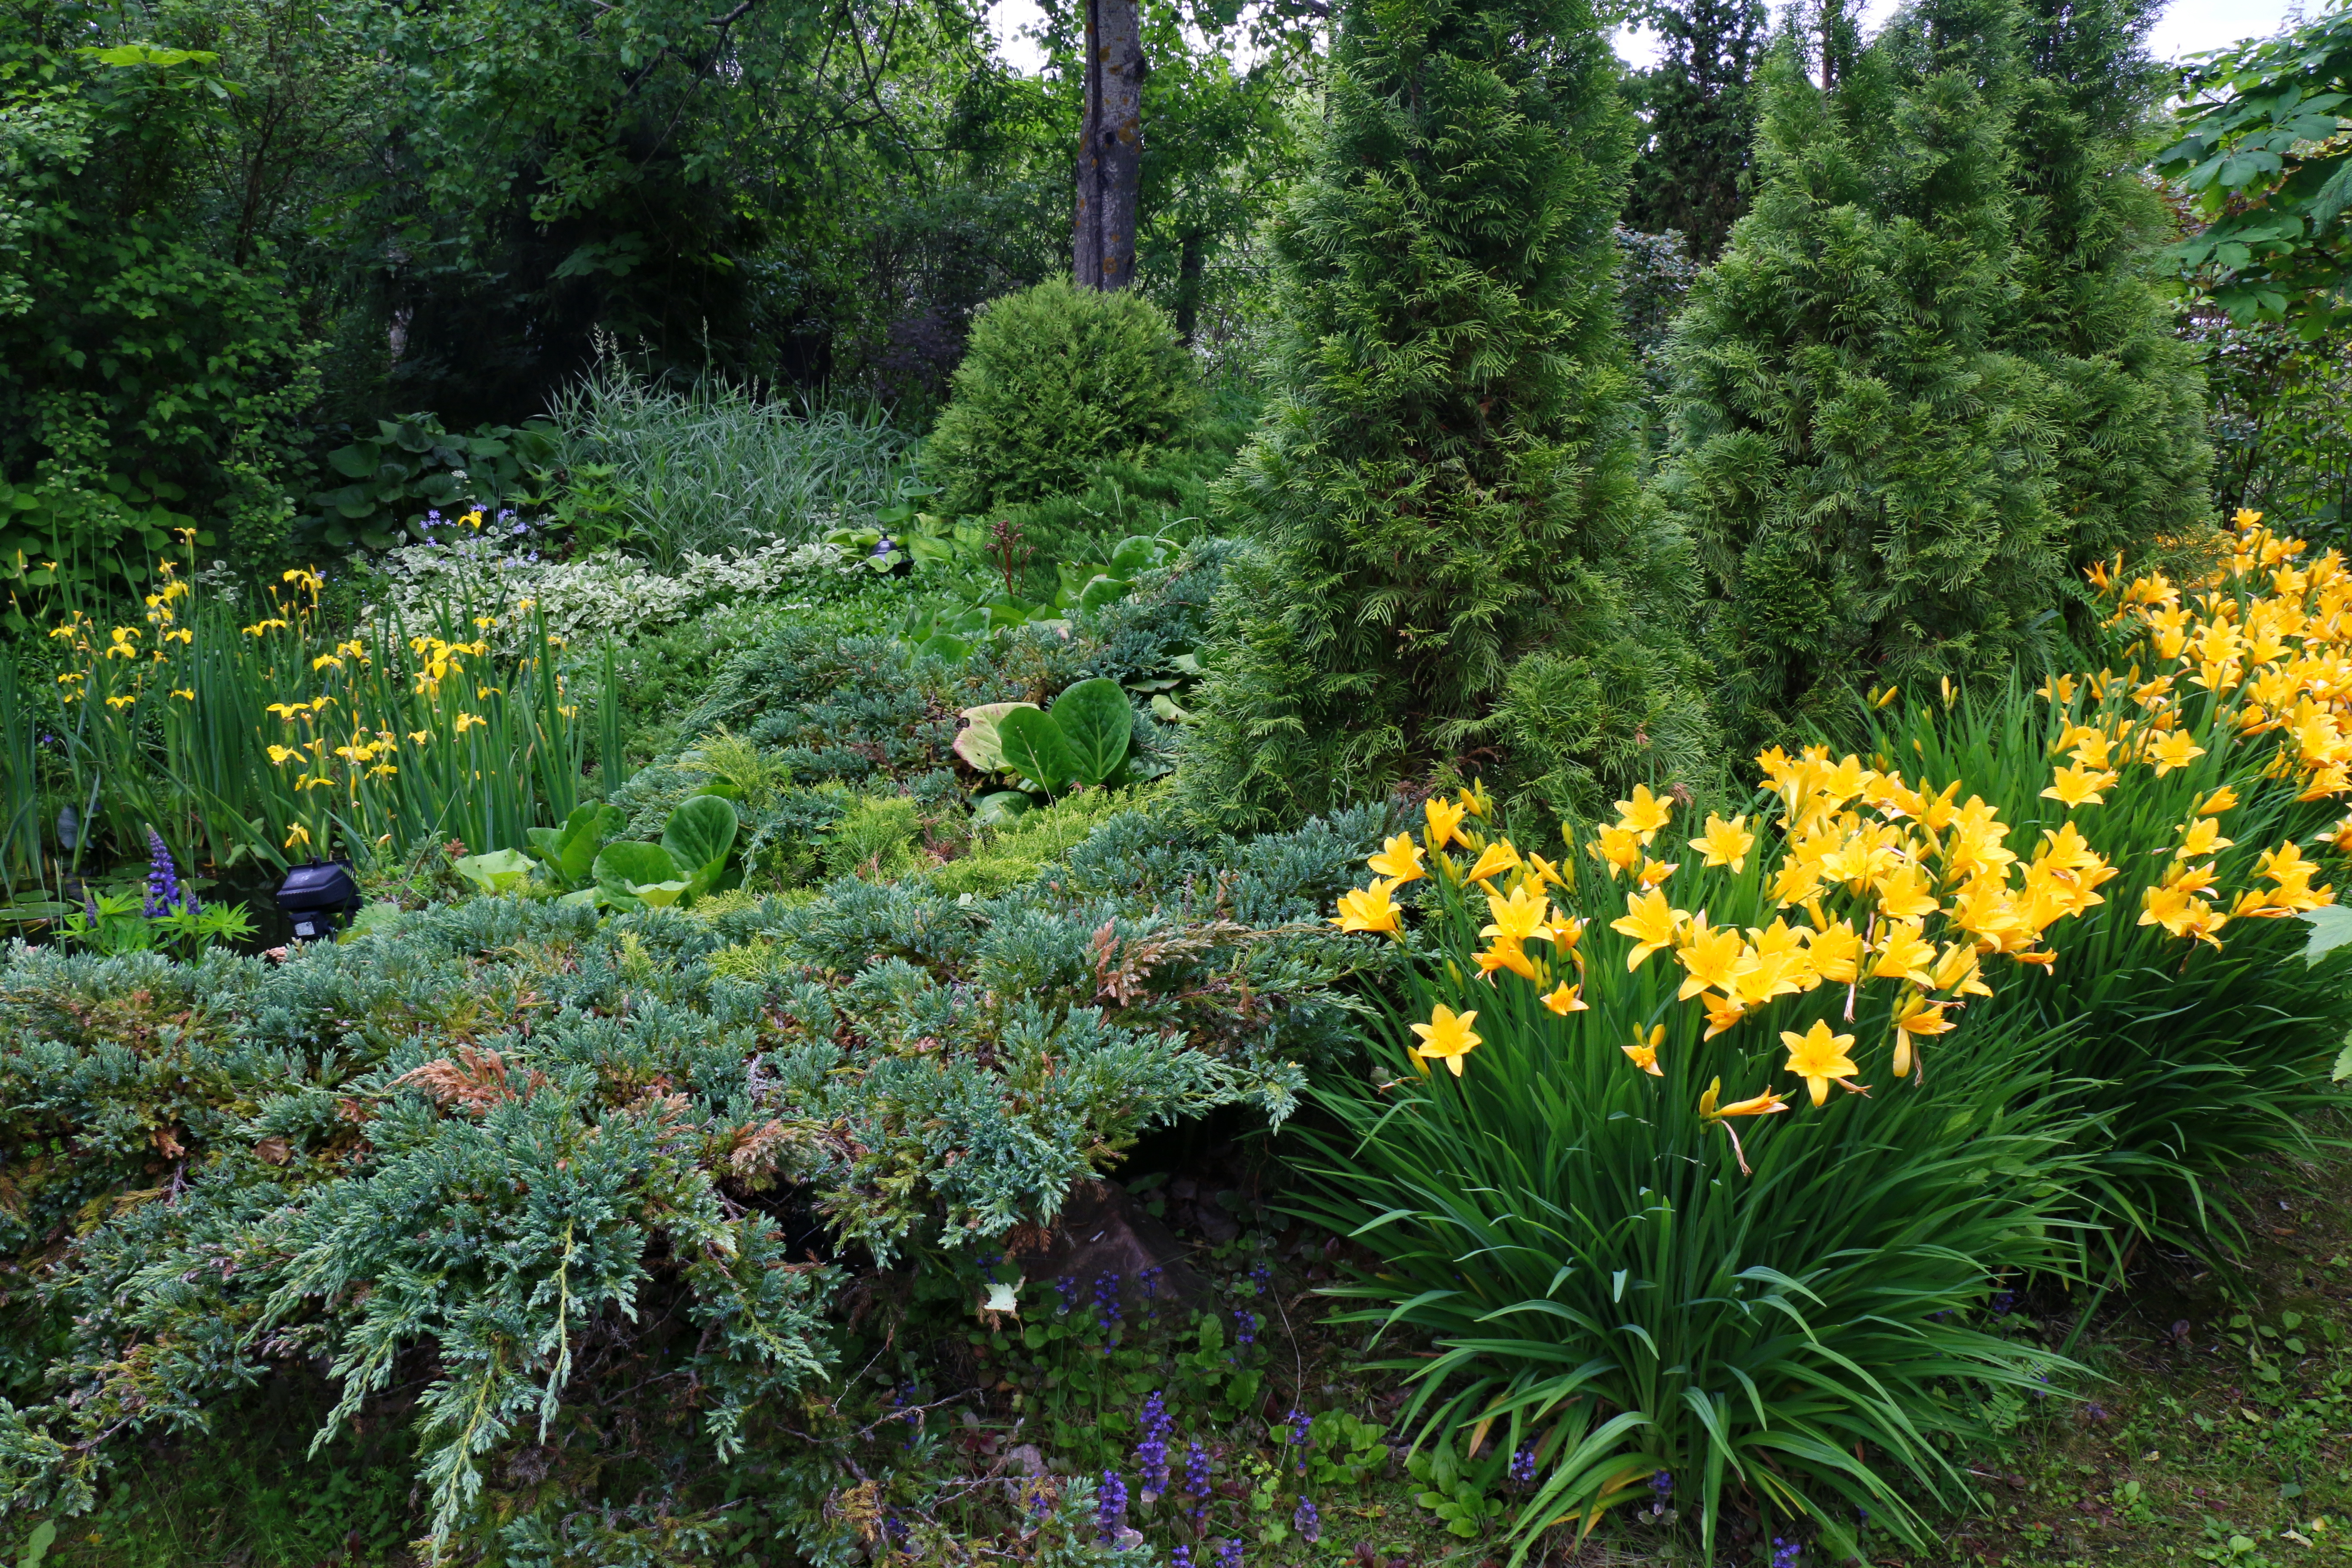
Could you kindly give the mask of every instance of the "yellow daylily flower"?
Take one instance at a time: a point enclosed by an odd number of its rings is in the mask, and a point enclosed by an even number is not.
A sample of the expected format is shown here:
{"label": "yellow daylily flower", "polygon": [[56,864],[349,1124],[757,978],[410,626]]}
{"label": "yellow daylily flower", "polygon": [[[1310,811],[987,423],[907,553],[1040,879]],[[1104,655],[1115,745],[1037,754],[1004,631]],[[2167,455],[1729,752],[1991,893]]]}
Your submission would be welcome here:
{"label": "yellow daylily flower", "polygon": [[2213,792],[2197,809],[2197,816],[2215,816],[2232,808],[2240,802],[2234,788],[2224,786]]}
{"label": "yellow daylily flower", "polygon": [[1552,912],[1548,900],[1529,884],[1523,882],[1506,899],[1488,890],[1486,900],[1492,921],[1478,931],[1481,936],[1499,938],[1516,944],[1535,938],[1550,928]]}
{"label": "yellow daylily flower", "polygon": [[1542,998],[1545,1006],[1558,1015],[1564,1016],[1573,1012],[1589,1010],[1588,1005],[1580,998],[1580,985],[1572,987],[1562,982]]}
{"label": "yellow daylily flower", "polygon": [[1396,884],[1389,879],[1375,879],[1370,887],[1344,893],[1338,901],[1338,914],[1329,921],[1342,931],[1396,933],[1400,928],[1401,910],[1390,899]]}
{"label": "yellow daylily flower", "polygon": [[1730,1125],[1732,1119],[1777,1113],[1788,1110],[1788,1106],[1775,1091],[1769,1089],[1755,1097],[1727,1105],[1720,1104],[1721,1080],[1718,1076],[1700,1096],[1698,1110],[1705,1124],[1722,1127],[1732,1143],[1742,1175],[1752,1175],[1736,1130]]}
{"label": "yellow daylily flower", "polygon": [[1740,964],[1748,951],[1738,929],[1727,927],[1714,931],[1693,929],[1688,941],[1675,950],[1675,956],[1688,973],[1678,990],[1677,1000],[1688,1000],[1705,990],[1717,989],[1729,994],[1737,989]]}
{"label": "yellow daylily flower", "polygon": [[2205,749],[2196,745],[2192,737],[2185,731],[2175,731],[2151,746],[2148,754],[2158,776],[2161,777],[2176,768],[2185,768],[2196,758],[2206,754]]}
{"label": "yellow daylily flower", "polygon": [[1880,956],[1870,971],[1872,978],[1907,979],[1924,987],[1932,981],[1926,968],[1935,958],[1935,945],[1922,938],[1918,921],[1892,921],[1879,946]]}
{"label": "yellow daylily flower", "polygon": [[1382,851],[1368,858],[1368,867],[1378,875],[1388,879],[1391,888],[1423,878],[1425,874],[1420,848],[1410,834],[1399,834],[1385,840]]}
{"label": "yellow daylily flower", "polygon": [[1634,833],[1644,847],[1651,843],[1656,832],[1665,826],[1671,818],[1673,804],[1669,797],[1654,796],[1646,784],[1636,784],[1632,799],[1615,802],[1620,816],[1619,826]]}
{"label": "yellow daylily flower", "polygon": [[2209,856],[2233,844],[2234,840],[2221,837],[2219,821],[2210,817],[2198,817],[2181,827],[2182,843],[2173,851],[2175,858],[2181,858]]}
{"label": "yellow daylily flower", "polygon": [[2071,809],[2085,805],[2105,804],[2103,791],[2117,783],[2118,774],[2113,771],[2095,770],[2077,765],[2056,770],[2052,785],[2040,792],[2041,797],[2057,800]]}
{"label": "yellow daylily flower", "polygon": [[1412,1048],[1413,1055],[1423,1060],[1444,1060],[1457,1079],[1463,1074],[1465,1055],[1483,1042],[1471,1027],[1478,1015],[1475,1010],[1457,1015],[1444,1004],[1436,1004],[1430,1023],[1409,1026],[1422,1042]]}
{"label": "yellow daylily flower", "polygon": [[1428,847],[1432,851],[1444,848],[1453,842],[1466,813],[1461,805],[1433,796],[1424,803]]}
{"label": "yellow daylily flower", "polygon": [[1805,1079],[1814,1106],[1818,1108],[1825,1102],[1830,1082],[1834,1079],[1854,1092],[1862,1091],[1849,1080],[1858,1068],[1847,1054],[1854,1040],[1852,1035],[1832,1035],[1826,1021],[1816,1020],[1805,1035],[1782,1030],[1780,1039],[1791,1054],[1785,1069]]}
{"label": "yellow daylily flower", "polygon": [[1474,959],[1483,977],[1490,978],[1496,970],[1508,970],[1533,983],[1539,983],[1539,977],[1532,961],[1526,955],[1520,942],[1497,936],[1488,947],[1474,954]]}
{"label": "yellow daylily flower", "polygon": [[1519,868],[1522,863],[1515,848],[1507,841],[1497,840],[1486,847],[1468,873],[1466,879],[1473,882],[1482,882],[1506,872]]}
{"label": "yellow daylily flower", "polygon": [[1745,859],[1756,843],[1756,836],[1746,830],[1746,816],[1736,816],[1727,821],[1717,814],[1709,813],[1702,837],[1689,841],[1691,847],[1703,852],[1706,867],[1727,867],[1735,874],[1743,869]]}
{"label": "yellow daylily flower", "polygon": [[1633,1030],[1633,1042],[1620,1048],[1636,1067],[1654,1077],[1663,1077],[1663,1071],[1657,1065],[1657,1053],[1664,1041],[1666,1031],[1664,1025],[1655,1026],[1645,1037],[1637,1024]]}
{"label": "yellow daylily flower", "polygon": [[1627,915],[1611,922],[1612,930],[1634,939],[1636,943],[1627,957],[1626,970],[1633,973],[1652,953],[1670,944],[1685,916],[1670,905],[1663,894],[1653,888],[1643,894],[1627,894]]}
{"label": "yellow daylily flower", "polygon": [[1914,1061],[1914,1036],[1931,1037],[1950,1031],[1956,1026],[1945,1016],[1944,1004],[1931,1001],[1923,994],[1913,993],[1895,1012],[1893,1022],[1896,1036],[1893,1064],[1893,1072],[1898,1079],[1910,1075]]}

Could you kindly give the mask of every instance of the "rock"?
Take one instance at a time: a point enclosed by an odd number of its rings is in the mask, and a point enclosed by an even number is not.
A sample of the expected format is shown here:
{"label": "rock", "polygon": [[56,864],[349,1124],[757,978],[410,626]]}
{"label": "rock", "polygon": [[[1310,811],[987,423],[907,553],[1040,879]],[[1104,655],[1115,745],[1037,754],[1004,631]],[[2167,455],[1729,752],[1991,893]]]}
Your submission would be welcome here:
{"label": "rock", "polygon": [[1008,1247],[1025,1278],[1040,1280],[1065,1279],[1079,1289],[1082,1300],[1105,1275],[1119,1279],[1126,1302],[1140,1301],[1144,1270],[1160,1269],[1153,1282],[1156,1300],[1204,1308],[1213,1303],[1209,1285],[1190,1265],[1182,1244],[1117,1183],[1092,1180],[1073,1186],[1051,1231],[1008,1237]]}

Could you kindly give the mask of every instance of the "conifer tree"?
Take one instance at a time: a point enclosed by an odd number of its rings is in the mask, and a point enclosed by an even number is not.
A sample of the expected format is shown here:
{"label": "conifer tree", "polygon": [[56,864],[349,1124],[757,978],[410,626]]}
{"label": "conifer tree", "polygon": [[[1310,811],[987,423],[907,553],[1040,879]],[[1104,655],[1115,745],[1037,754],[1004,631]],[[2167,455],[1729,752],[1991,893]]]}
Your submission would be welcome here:
{"label": "conifer tree", "polygon": [[[2154,282],[2171,222],[2156,187],[2138,176],[2147,117],[2173,80],[2147,57],[2143,40],[2162,8],[2161,0],[2022,0],[2024,63],[2030,74],[2012,121],[2019,302],[2000,341],[2050,380],[2051,497],[2063,522],[2065,558],[2074,569],[2123,549],[2190,537],[2210,510],[2206,393],[2195,347],[2174,332],[2169,306]],[[2067,604],[2075,632],[2087,635],[2095,614],[2077,601]]]}
{"label": "conifer tree", "polygon": [[1624,221],[1642,232],[1685,234],[1693,256],[1703,262],[1715,258],[1747,205],[1750,149],[1756,128],[1756,73],[1762,63],[1769,37],[1769,9],[1764,0],[1645,0],[1634,11],[1635,21],[1657,35],[1661,47],[1658,63],[1631,79],[1641,107],[1643,134],[1628,192]]}
{"label": "conifer tree", "polygon": [[1699,711],[1669,640],[1680,616],[1636,612],[1688,580],[1687,565],[1642,508],[1629,439],[1631,374],[1615,321],[1613,223],[1632,142],[1607,39],[1590,0],[1356,0],[1341,11],[1318,164],[1276,231],[1283,329],[1272,370],[1276,393],[1222,492],[1236,527],[1259,546],[1230,572],[1181,783],[1190,807],[1226,826],[1262,826],[1385,791],[1402,778],[1456,766],[1565,805],[1622,778],[1667,779],[1696,756]]}
{"label": "conifer tree", "polygon": [[[1695,538],[1706,580],[1706,643],[1718,674],[1716,714],[1741,747],[1788,738],[1807,719],[1830,718],[1862,686],[1997,675],[2060,639],[2084,563],[2128,542],[2191,530],[2205,510],[2198,392],[2160,330],[2139,262],[2147,250],[2118,172],[2130,51],[2101,50],[2013,0],[1921,0],[1864,49],[1827,6],[1819,62],[1806,61],[1792,33],[1768,68],[1757,202],[1717,268],[1696,286],[1675,347],[1675,440],[1660,493]],[[2078,53],[2071,76],[2035,75],[2058,48]],[[2108,133],[2076,158],[2057,143],[2104,125]]]}

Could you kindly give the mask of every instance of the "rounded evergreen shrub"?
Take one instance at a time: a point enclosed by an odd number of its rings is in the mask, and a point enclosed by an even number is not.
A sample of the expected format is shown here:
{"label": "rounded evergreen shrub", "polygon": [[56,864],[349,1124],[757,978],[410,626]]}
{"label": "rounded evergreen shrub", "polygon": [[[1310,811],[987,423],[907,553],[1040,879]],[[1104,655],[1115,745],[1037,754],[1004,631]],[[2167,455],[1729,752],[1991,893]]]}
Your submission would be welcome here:
{"label": "rounded evergreen shrub", "polygon": [[1091,468],[1107,459],[1134,462],[1187,443],[1202,402],[1192,363],[1160,309],[1135,293],[1084,290],[1060,279],[992,301],[976,315],[964,359],[953,375],[951,396],[929,443],[926,463],[950,512],[961,514],[1044,499],[1081,486]]}

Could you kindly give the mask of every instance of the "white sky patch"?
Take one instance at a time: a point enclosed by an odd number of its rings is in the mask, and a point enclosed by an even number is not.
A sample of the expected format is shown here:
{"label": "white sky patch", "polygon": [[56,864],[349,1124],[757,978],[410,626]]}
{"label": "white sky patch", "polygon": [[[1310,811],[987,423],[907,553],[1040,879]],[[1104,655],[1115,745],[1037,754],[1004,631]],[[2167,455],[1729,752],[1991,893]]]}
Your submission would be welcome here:
{"label": "white sky patch", "polygon": [[[2302,7],[2293,0],[2174,0],[2151,34],[2150,50],[2160,58],[2177,59],[2280,31]],[[1043,25],[1043,13],[1035,0],[998,0],[989,16],[1001,58],[1023,73],[1034,73],[1044,66],[1043,50],[1029,32]],[[1620,56],[1636,67],[1654,64],[1658,47],[1654,35],[1622,28],[1615,41]],[[1874,27],[1895,8],[1895,0],[1864,0],[1864,28]]]}

